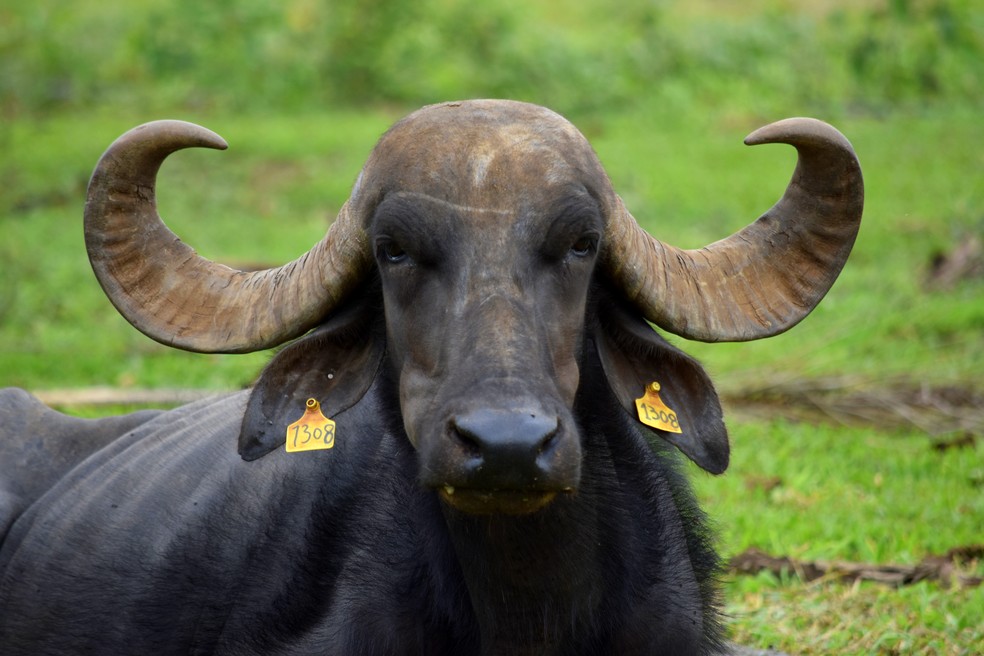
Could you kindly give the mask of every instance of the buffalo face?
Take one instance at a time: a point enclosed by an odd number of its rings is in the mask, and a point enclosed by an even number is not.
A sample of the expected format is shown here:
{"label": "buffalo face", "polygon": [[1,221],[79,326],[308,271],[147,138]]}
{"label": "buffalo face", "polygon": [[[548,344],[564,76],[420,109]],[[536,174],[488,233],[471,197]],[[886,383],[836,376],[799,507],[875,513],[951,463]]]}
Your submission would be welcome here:
{"label": "buffalo face", "polygon": [[581,460],[580,435],[571,409],[578,386],[587,297],[605,227],[597,191],[606,181],[590,150],[552,123],[507,120],[499,113],[483,113],[465,125],[449,128],[437,111],[398,124],[381,140],[359,184],[384,189],[366,227],[381,279],[389,349],[398,376],[400,404],[406,432],[420,454],[422,484],[437,489],[451,506],[473,512],[524,512],[537,509],[559,493],[570,492],[578,486]]}

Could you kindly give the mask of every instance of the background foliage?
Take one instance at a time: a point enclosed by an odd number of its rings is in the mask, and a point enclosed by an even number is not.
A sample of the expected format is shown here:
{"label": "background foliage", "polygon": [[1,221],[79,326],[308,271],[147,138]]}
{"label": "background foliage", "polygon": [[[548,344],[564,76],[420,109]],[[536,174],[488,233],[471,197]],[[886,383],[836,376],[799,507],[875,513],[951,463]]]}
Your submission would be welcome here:
{"label": "background foliage", "polygon": [[[853,256],[830,294],[809,318],[784,336],[744,345],[677,343],[703,361],[721,389],[734,395],[794,383],[842,385],[847,392],[900,389],[984,403],[984,275],[967,275],[943,287],[932,282],[933,265],[984,235],[984,7],[975,0],[680,0],[579,1],[326,0],[138,0],[128,3],[64,0],[0,2],[0,383],[36,390],[80,386],[233,388],[248,385],[270,355],[208,356],[175,352],[142,337],[111,309],[89,270],[79,224],[88,176],[101,151],[121,132],[148,119],[172,117],[200,122],[220,132],[232,145],[227,153],[185,151],[169,159],[160,173],[159,202],[164,219],[204,255],[236,266],[281,264],[320,239],[376,139],[393,121],[421,104],[465,97],[512,97],[546,105],[568,116],[591,140],[628,207],[651,233],[680,247],[697,248],[735,231],[775,202],[794,164],[793,150],[777,146],[744,149],[739,139],[766,122],[792,115],[813,115],[836,124],[855,144],[866,176],[866,214]],[[797,558],[914,563],[929,554],[983,539],[981,424],[958,430],[917,409],[904,427],[848,426],[836,411],[821,425],[745,416],[728,408],[735,460],[724,478],[695,477],[699,493],[720,528],[726,556],[752,546]],[[902,591],[864,585],[810,584],[762,576],[728,581],[735,635],[746,643],[780,646],[793,653],[974,654],[984,651],[984,591],[922,584]],[[962,434],[971,434],[970,447],[939,452],[932,444]]]}
{"label": "background foliage", "polygon": [[753,98],[758,106],[792,102],[819,109],[846,107],[874,110],[935,101],[980,103],[984,89],[980,63],[984,57],[984,18],[974,0],[905,0],[801,3],[772,0],[740,4],[707,0],[679,5],[663,0],[625,0],[620,3],[492,0],[475,4],[454,0],[266,1],[260,0],[144,0],[126,5],[88,0],[50,0],[34,3],[5,3],[0,12],[0,106],[6,116],[78,109],[108,103],[255,112],[259,110],[293,111],[386,102],[413,105],[451,98],[480,96],[531,99],[566,112],[602,111],[653,93],[664,100],[736,101]]}

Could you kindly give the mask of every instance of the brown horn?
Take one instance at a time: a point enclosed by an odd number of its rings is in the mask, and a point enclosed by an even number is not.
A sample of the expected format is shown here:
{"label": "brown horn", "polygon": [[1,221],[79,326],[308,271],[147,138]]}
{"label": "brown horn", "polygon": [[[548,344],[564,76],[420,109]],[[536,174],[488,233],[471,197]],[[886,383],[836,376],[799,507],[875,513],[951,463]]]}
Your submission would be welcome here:
{"label": "brown horn", "polygon": [[791,118],[765,126],[746,137],[745,144],[784,143],[797,147],[798,161],[792,179],[779,202],[755,222],[731,236],[699,250],[682,250],[658,241],[646,233],[618,200],[606,237],[606,264],[613,278],[649,320],[675,335],[703,341],[745,341],[776,335],[796,325],[819,303],[839,274],[853,246],[861,220],[863,205],[863,182],[860,167],[850,142],[832,126],[812,118]]}
{"label": "brown horn", "polygon": [[345,205],[324,238],[305,255],[279,268],[253,272],[238,271],[202,258],[166,227],[157,213],[155,191],[156,175],[163,160],[174,151],[190,147],[227,148],[225,140],[203,127],[180,121],[155,121],[128,131],[109,147],[96,166],[89,185],[84,217],[86,246],[93,269],[106,294],[123,316],[142,332],[163,344],[191,351],[241,353],[269,348],[304,333],[334,308],[342,297],[357,285],[370,265],[370,254],[365,233]]}

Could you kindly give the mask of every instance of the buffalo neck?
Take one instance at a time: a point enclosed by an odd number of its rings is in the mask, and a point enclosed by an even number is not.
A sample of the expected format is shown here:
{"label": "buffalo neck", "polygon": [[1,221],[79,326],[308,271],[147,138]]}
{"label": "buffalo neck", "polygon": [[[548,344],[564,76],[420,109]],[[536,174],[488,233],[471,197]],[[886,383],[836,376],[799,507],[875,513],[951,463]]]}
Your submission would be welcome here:
{"label": "buffalo neck", "polygon": [[602,568],[596,509],[582,499],[563,497],[539,512],[523,516],[468,516],[446,507],[444,514],[480,631],[483,655],[514,654],[550,654],[562,652],[573,642],[577,642],[599,609],[604,593],[604,573]]}

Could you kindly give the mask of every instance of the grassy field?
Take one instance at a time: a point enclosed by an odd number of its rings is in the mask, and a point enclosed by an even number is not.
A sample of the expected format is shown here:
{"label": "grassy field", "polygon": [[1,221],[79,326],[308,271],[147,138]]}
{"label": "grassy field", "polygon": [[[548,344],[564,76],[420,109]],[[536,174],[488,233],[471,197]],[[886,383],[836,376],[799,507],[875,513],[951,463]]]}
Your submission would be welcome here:
{"label": "grassy field", "polygon": [[[984,473],[979,448],[936,452],[922,433],[838,428],[771,421],[732,423],[733,463],[725,477],[713,478],[694,473],[701,499],[721,528],[724,554],[737,554],[750,547],[807,561],[839,560],[883,564],[915,564],[929,554],[942,554],[955,545],[980,544],[984,509]],[[775,646],[793,654],[976,654],[984,642],[984,588],[947,588],[928,581],[899,589],[872,582],[849,584],[827,579],[805,584],[793,577],[777,579],[770,574],[729,578],[726,595],[736,640],[747,644]],[[984,567],[965,566],[964,573],[982,575]]]}
{"label": "grassy field", "polygon": [[[256,3],[238,1],[243,34],[230,42],[243,50],[208,58],[219,37],[168,13],[169,27],[189,30],[187,71],[170,59],[180,48],[162,38],[139,40],[167,3],[148,2],[145,9],[124,14],[94,1],[43,3],[0,9],[0,55],[0,92],[0,383],[36,391],[81,387],[230,389],[246,386],[270,355],[217,356],[172,352],[132,330],[103,297],[86,261],[80,225],[85,185],[99,154],[122,131],[153,118],[180,118],[205,124],[230,141],[228,152],[184,151],[166,162],[159,180],[160,211],[171,227],[206,256],[234,265],[280,264],[301,254],[324,233],[381,131],[422,102],[477,95],[508,95],[547,104],[567,115],[587,134],[634,215],[656,236],[681,247],[697,247],[724,237],[757,217],[781,195],[796,157],[784,146],[742,147],[741,140],[753,128],[786,116],[810,114],[834,123],[855,145],[866,177],[866,210],[858,243],[839,281],[814,313],[786,335],[745,345],[674,342],[699,358],[728,397],[772,386],[844,380],[844,394],[891,390],[958,390],[970,399],[984,395],[984,278],[969,276],[941,289],[928,283],[933,261],[984,233],[984,131],[984,13],[967,2],[821,2],[808,5],[783,1],[663,3],[628,2],[616,12],[589,1],[570,11],[556,2],[534,2],[532,26],[498,2],[443,18],[414,38],[393,36],[362,72],[378,83],[379,96],[361,99],[344,69],[295,66],[308,26],[328,19],[313,2],[284,2],[290,42]],[[894,425],[853,425],[835,412],[820,424],[749,415],[729,404],[734,460],[725,477],[693,474],[700,496],[719,529],[727,557],[751,547],[796,559],[911,564],[958,546],[984,542],[984,426],[970,426],[971,446],[937,451],[933,442],[958,436],[930,415]],[[728,607],[736,640],[799,654],[975,654],[984,651],[984,590],[923,583],[899,589],[874,584],[814,583],[762,574],[727,578]],[[441,29],[496,29],[503,39],[484,44],[497,69],[486,86],[476,83],[482,40],[447,42]],[[223,66],[254,50],[264,66],[285,66],[298,81],[257,74],[256,83]],[[100,49],[79,35],[102,26],[123,30],[102,66],[93,63]],[[397,55],[407,62],[404,77],[392,76]],[[427,7],[452,8],[450,0],[428,0]],[[365,58],[374,52],[363,44],[348,44]],[[984,565],[971,562],[966,573],[983,575]],[[252,29],[262,48],[249,51]],[[219,79],[221,90],[202,91]]]}

